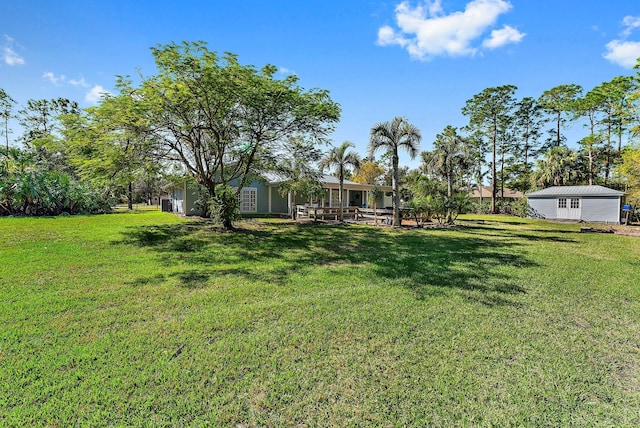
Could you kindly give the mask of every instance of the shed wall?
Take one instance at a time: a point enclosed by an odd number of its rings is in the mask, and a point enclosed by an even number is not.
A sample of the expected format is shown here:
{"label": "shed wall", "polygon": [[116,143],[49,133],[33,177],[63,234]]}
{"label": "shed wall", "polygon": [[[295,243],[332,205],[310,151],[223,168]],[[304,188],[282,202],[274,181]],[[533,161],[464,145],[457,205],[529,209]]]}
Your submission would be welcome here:
{"label": "shed wall", "polygon": [[616,223],[620,223],[620,198],[613,196],[611,197],[583,197],[582,201],[581,220],[586,221]]}
{"label": "shed wall", "polygon": [[534,210],[536,214],[543,218],[550,219],[556,219],[556,197],[553,198],[528,198],[528,203],[530,207]]}
{"label": "shed wall", "polygon": [[[604,197],[581,197],[581,216],[580,220],[588,222],[596,222],[619,223],[620,219],[620,198],[616,196]],[[539,215],[543,218],[550,219],[557,219],[557,197],[552,197],[536,198],[528,197],[529,206]]]}

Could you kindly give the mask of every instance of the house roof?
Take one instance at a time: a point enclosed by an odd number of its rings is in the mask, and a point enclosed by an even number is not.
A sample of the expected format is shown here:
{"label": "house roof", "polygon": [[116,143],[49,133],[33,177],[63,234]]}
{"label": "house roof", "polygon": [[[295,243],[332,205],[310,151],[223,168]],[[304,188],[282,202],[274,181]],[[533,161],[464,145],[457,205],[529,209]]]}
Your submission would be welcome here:
{"label": "house roof", "polygon": [[[482,195],[483,198],[491,198],[492,194],[492,186],[482,186],[478,189],[477,187],[472,190],[469,194],[469,198],[478,198]],[[504,188],[504,198],[511,198],[515,199],[524,197],[522,193],[508,188]],[[501,189],[497,189],[498,196],[501,196]]]}
{"label": "house roof", "polygon": [[567,197],[574,196],[621,196],[625,194],[623,192],[598,185],[585,185],[583,186],[555,186],[528,193],[526,197],[544,197],[567,196]]}
{"label": "house roof", "polygon": [[[328,184],[328,185],[332,184],[337,186],[338,184],[339,186],[339,180],[337,177],[328,175],[323,175],[322,179],[321,180],[324,184]],[[343,183],[346,187],[347,185],[352,186],[358,186],[362,185],[362,184],[354,182],[350,180],[345,179],[344,178]]]}
{"label": "house roof", "polygon": [[[357,183],[346,179],[343,180],[343,185],[345,189],[360,190],[372,190],[375,186],[373,185]],[[337,177],[329,175],[323,175],[320,180],[326,187],[335,188],[337,189],[339,186],[339,180]],[[285,178],[272,173],[268,174],[262,174],[267,180],[269,184],[277,184],[285,180]],[[380,185],[382,186],[377,186],[382,190],[391,190],[390,186]]]}

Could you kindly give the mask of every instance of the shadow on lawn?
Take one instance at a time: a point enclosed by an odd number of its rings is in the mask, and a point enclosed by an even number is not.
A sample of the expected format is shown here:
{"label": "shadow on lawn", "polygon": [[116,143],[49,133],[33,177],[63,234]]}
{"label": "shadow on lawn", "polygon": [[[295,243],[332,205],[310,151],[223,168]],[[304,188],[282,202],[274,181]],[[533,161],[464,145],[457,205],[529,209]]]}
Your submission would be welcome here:
{"label": "shadow on lawn", "polygon": [[470,226],[465,225],[464,230],[470,233],[478,235],[491,236],[498,236],[522,239],[528,241],[533,241],[537,242],[541,241],[565,243],[575,243],[578,242],[574,239],[556,235],[570,234],[574,234],[578,232],[559,230],[533,229],[525,232],[517,232],[513,230],[492,227]]}
{"label": "shadow on lawn", "polygon": [[[184,270],[169,275],[179,278],[181,285],[187,288],[207,287],[210,282],[227,277],[241,277],[244,281],[289,284],[290,275],[313,266],[336,270],[336,274],[345,276],[344,284],[349,285],[350,277],[338,269],[351,266],[363,267],[368,274],[393,286],[401,286],[411,290],[419,300],[445,293],[450,289],[460,290],[468,297],[487,305],[515,305],[510,297],[525,292],[525,287],[507,269],[535,266],[524,254],[522,240],[533,239],[530,235],[508,240],[487,236],[481,227],[464,228],[464,235],[435,230],[399,231],[373,227],[256,223],[234,233],[223,233],[211,223],[203,222],[163,226],[147,226],[131,228],[119,243],[147,247],[156,252],[167,267],[184,266]],[[159,279],[157,275],[152,278],[140,278],[134,282],[140,284],[154,283]],[[508,231],[509,236],[516,237],[513,231]]]}

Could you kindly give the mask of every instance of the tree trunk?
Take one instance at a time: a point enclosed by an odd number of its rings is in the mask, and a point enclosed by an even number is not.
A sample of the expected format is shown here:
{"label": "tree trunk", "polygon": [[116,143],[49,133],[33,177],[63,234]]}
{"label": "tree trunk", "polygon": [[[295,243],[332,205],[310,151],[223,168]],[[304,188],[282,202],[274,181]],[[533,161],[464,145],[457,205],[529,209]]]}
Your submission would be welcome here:
{"label": "tree trunk", "polygon": [[451,202],[453,191],[453,179],[452,174],[448,173],[447,174],[447,194],[448,198],[447,205],[447,223],[452,223],[452,217]]}
{"label": "tree trunk", "polygon": [[374,201],[374,225],[378,226],[377,225],[377,201]]}
{"label": "tree trunk", "polygon": [[505,164],[504,155],[504,147],[503,147],[501,155],[501,170],[500,168],[501,174],[500,173],[501,178],[501,182],[500,193],[501,191],[500,198],[502,203],[504,203],[504,162]]}
{"label": "tree trunk", "polygon": [[222,219],[222,225],[224,229],[230,231],[235,230],[232,223],[231,219],[226,216]]}
{"label": "tree trunk", "polygon": [[622,136],[624,128],[623,127],[622,122],[622,118],[619,118],[620,122],[618,124],[618,146],[617,151],[618,149],[618,154],[620,154],[622,146]]}
{"label": "tree trunk", "polygon": [[343,171],[341,168],[339,175],[339,201],[340,217],[339,215],[340,222],[344,222],[343,209],[343,193],[344,191],[343,186],[344,176]]}
{"label": "tree trunk", "polygon": [[133,199],[132,182],[129,182],[128,185],[127,195],[128,205],[128,210],[132,210],[133,208]]}
{"label": "tree trunk", "polygon": [[292,205],[291,216],[292,220],[297,220],[297,206],[295,206],[296,195],[295,191],[291,191],[292,203],[293,201]]}
{"label": "tree trunk", "polygon": [[497,126],[497,118],[495,118],[493,126],[492,145],[492,185],[491,208],[491,213],[496,215],[496,170],[497,172],[496,164],[496,160]]}
{"label": "tree trunk", "polygon": [[590,144],[589,145],[589,186],[593,185],[593,143],[592,143]]}
{"label": "tree trunk", "polygon": [[610,175],[611,165],[611,120],[610,115],[608,119],[607,132],[607,144],[606,148],[605,167],[605,178],[604,182],[605,186],[608,184],[608,180]]}
{"label": "tree trunk", "polygon": [[392,164],[393,172],[392,177],[393,199],[393,226],[397,227],[401,226],[401,221],[399,207],[400,199],[399,194],[398,171],[398,165],[399,161],[397,153],[397,149],[392,158]]}
{"label": "tree trunk", "polygon": [[558,113],[557,122],[557,141],[556,146],[559,147],[560,147],[561,143],[561,135],[560,131],[561,125],[561,113]]}
{"label": "tree trunk", "polygon": [[483,193],[482,180],[482,176],[481,165],[477,171],[477,182],[479,194],[479,199],[478,214],[482,213]]}
{"label": "tree trunk", "polygon": [[9,135],[8,122],[8,117],[6,117],[5,120],[5,129],[6,149],[5,157],[6,161],[6,167],[8,173],[9,167],[9,140],[8,133]]}
{"label": "tree trunk", "polygon": [[294,205],[292,198],[292,192],[290,189],[287,193],[287,200],[288,204],[289,214],[292,219],[294,219],[294,212],[296,208]]}

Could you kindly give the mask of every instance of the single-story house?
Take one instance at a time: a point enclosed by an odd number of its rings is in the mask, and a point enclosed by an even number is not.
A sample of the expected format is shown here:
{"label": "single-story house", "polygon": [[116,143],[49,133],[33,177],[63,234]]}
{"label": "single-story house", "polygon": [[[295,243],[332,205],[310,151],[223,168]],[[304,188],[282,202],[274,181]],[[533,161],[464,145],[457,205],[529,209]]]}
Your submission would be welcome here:
{"label": "single-story house", "polygon": [[[307,204],[319,207],[339,207],[339,181],[336,177],[325,175],[321,179],[325,192],[321,198],[309,200],[296,195],[294,200],[293,195],[281,194],[279,186],[283,180],[274,176],[254,179],[251,183],[242,188],[239,197],[241,214],[261,213],[266,214],[290,214],[291,210],[295,210],[296,205],[303,205]],[[166,211],[171,211],[185,215],[199,215],[195,202],[198,198],[198,185],[192,180],[186,180],[167,190],[171,198],[163,206],[167,207]],[[344,193],[343,198],[344,206],[355,207],[369,207],[370,203],[368,193],[376,187],[372,185],[356,183],[345,179],[343,183]],[[390,186],[377,186],[385,195],[376,204],[378,208],[388,207],[392,205]]]}
{"label": "single-story house", "polygon": [[[482,197],[483,200],[490,200],[492,196],[492,186],[476,186],[469,194],[469,198],[475,201],[479,201]],[[496,195],[498,199],[503,197],[506,200],[513,200],[522,198],[524,196],[521,192],[507,188],[506,187],[502,189],[498,187]]]}
{"label": "single-story house", "polygon": [[528,203],[535,215],[546,219],[579,220],[587,222],[593,222],[620,223],[623,192],[598,185],[586,185],[582,186],[555,186],[526,194]]}

